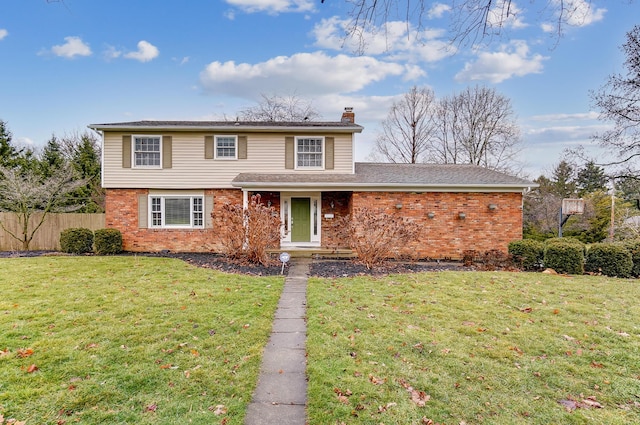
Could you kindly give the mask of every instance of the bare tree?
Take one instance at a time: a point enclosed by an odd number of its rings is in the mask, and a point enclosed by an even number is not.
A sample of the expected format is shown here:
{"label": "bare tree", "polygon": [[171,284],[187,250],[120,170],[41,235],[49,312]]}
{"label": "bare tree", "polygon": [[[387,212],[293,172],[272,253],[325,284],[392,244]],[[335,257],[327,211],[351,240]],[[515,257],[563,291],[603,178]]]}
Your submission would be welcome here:
{"label": "bare tree", "polygon": [[267,95],[263,93],[261,96],[261,100],[257,105],[245,108],[239,112],[239,119],[250,121],[285,122],[313,121],[321,118],[320,113],[313,107],[312,103],[301,98],[296,95],[283,96],[274,94],[272,95]]}
{"label": "bare tree", "polygon": [[432,162],[443,163],[480,165],[491,169],[515,172],[516,157],[519,152],[520,132],[510,100],[492,88],[475,86],[440,101],[437,118],[439,129],[430,147],[427,159]]}
{"label": "bare tree", "polygon": [[[15,213],[20,226],[20,232],[14,232],[7,228],[4,223],[0,221],[0,227],[12,237],[21,242],[23,250],[28,250],[35,234],[43,224],[49,212],[70,212],[79,208],[83,205],[69,205],[69,195],[87,183],[85,179],[78,179],[76,174],[70,166],[66,166],[55,171],[52,175],[45,179],[41,178],[34,169],[22,169],[17,168],[11,169],[0,166],[0,211],[11,212]],[[33,223],[31,219],[35,213],[42,213]]]}
{"label": "bare tree", "polygon": [[[366,46],[368,34],[386,30],[386,23],[397,21],[406,22],[407,27],[413,27],[417,35],[425,29],[425,23],[436,11],[445,11],[451,15],[449,34],[451,42],[458,44],[475,44],[481,41],[490,41],[494,37],[499,37],[520,18],[521,11],[513,0],[453,0],[449,2],[435,2],[424,0],[346,0],[352,5],[348,14],[350,21],[347,31],[347,36],[359,39],[361,50]],[[530,0],[529,9],[538,16],[540,23],[559,39],[567,26],[578,25],[589,19],[593,12],[592,0]],[[630,3],[634,0],[625,0]]]}
{"label": "bare tree", "polygon": [[380,133],[376,139],[374,149],[382,155],[386,160],[396,163],[413,163],[422,162],[429,147],[430,141],[434,136],[435,126],[434,115],[436,104],[434,92],[427,88],[418,88],[414,86],[408,93],[404,94],[400,100],[393,103],[386,119],[382,122]]}
{"label": "bare tree", "polygon": [[612,123],[612,128],[593,137],[608,151],[616,153],[617,159],[603,165],[625,165],[628,171],[638,176],[640,172],[636,167],[636,161],[640,155],[640,25],[636,25],[626,36],[626,41],[621,48],[626,56],[625,66],[626,74],[614,74],[608,77],[608,81],[596,92],[591,93],[592,100],[596,108],[600,110],[600,119]]}

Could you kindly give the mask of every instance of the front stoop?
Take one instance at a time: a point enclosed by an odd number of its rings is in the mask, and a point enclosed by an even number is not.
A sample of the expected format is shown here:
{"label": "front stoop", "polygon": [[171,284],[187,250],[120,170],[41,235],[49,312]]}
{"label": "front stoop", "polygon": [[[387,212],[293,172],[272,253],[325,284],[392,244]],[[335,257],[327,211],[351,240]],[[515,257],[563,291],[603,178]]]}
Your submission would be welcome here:
{"label": "front stoop", "polygon": [[280,300],[277,308],[270,338],[265,349],[257,385],[245,417],[245,425],[306,425],[306,399],[307,389],[305,340],[306,342],[306,287],[311,259],[305,258],[296,258],[291,263]]}

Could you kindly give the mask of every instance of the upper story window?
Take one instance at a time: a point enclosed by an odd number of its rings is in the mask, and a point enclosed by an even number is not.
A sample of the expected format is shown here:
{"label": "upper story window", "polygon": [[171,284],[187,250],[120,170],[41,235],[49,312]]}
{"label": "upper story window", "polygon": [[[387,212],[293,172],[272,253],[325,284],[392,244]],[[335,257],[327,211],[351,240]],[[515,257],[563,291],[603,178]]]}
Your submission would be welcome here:
{"label": "upper story window", "polygon": [[161,136],[133,136],[134,143],[133,154],[134,161],[133,162],[135,167],[161,168],[161,149],[162,143]]}
{"label": "upper story window", "polygon": [[150,219],[151,227],[162,228],[204,228],[204,202],[202,196],[150,196]]}
{"label": "upper story window", "polygon": [[215,136],[215,159],[237,159],[237,136],[230,135],[232,136],[224,135],[226,136]]}
{"label": "upper story window", "polygon": [[296,168],[309,168],[324,169],[324,137],[296,137]]}

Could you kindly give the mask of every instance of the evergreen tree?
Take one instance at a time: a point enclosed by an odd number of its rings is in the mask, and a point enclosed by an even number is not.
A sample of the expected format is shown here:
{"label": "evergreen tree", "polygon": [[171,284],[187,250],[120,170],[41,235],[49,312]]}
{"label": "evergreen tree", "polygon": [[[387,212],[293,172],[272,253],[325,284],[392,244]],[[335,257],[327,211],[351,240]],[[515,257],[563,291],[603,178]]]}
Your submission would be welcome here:
{"label": "evergreen tree", "polygon": [[65,165],[67,161],[63,154],[61,144],[54,134],[44,147],[40,156],[40,168],[43,178],[49,178],[59,169]]}
{"label": "evergreen tree", "polygon": [[15,167],[17,163],[18,158],[22,152],[22,150],[15,147],[12,143],[12,134],[9,130],[5,121],[0,120],[0,166],[11,168]]}
{"label": "evergreen tree", "polygon": [[608,179],[603,168],[595,164],[594,161],[588,161],[578,172],[576,182],[579,196],[583,196],[598,191],[606,191],[606,186]]}

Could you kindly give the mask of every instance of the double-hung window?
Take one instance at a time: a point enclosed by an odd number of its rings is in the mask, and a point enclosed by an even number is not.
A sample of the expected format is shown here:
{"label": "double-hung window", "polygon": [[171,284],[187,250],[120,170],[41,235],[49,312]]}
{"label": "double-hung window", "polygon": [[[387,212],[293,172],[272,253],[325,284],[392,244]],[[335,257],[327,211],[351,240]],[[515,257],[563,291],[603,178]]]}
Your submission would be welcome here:
{"label": "double-hung window", "polygon": [[136,167],[161,168],[161,149],[162,143],[161,136],[134,136],[134,149],[133,147],[134,166]]}
{"label": "double-hung window", "polygon": [[204,201],[203,196],[150,196],[150,219],[151,227],[162,228],[204,228]]}
{"label": "double-hung window", "polygon": [[237,136],[229,135],[223,136],[215,136],[215,159],[228,159],[233,160],[237,159]]}
{"label": "double-hung window", "polygon": [[324,159],[323,155],[324,147],[324,137],[296,137],[296,168],[311,168],[320,169],[324,168]]}

